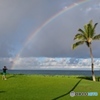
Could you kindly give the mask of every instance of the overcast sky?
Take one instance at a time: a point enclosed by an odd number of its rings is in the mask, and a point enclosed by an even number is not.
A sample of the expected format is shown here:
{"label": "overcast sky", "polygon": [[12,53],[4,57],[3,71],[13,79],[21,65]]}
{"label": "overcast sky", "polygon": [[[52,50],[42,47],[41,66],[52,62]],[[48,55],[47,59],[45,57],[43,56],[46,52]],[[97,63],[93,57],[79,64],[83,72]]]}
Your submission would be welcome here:
{"label": "overcast sky", "polygon": [[[77,34],[79,28],[83,28],[84,24],[86,24],[92,19],[94,23],[98,23],[97,27],[96,28],[96,33],[100,35],[100,0],[0,0],[0,68],[1,68],[5,65],[13,69],[25,69],[43,68],[44,65],[46,68],[46,63],[49,69],[50,68],[54,66],[60,66],[59,68],[63,68],[59,63],[63,61],[62,65],[66,66],[65,69],[69,66],[77,68],[80,63],[83,68],[88,68],[89,64],[84,65],[84,60],[86,63],[91,61],[89,61],[90,54],[89,56],[89,51],[86,45],[81,46],[74,50],[71,49],[72,44],[74,43],[73,39],[75,34]],[[100,41],[97,41],[92,44],[94,58],[96,58],[97,59],[95,61],[99,68],[100,62],[99,64],[100,52]],[[50,59],[54,59],[53,61]],[[59,67],[54,67],[57,68]]]}

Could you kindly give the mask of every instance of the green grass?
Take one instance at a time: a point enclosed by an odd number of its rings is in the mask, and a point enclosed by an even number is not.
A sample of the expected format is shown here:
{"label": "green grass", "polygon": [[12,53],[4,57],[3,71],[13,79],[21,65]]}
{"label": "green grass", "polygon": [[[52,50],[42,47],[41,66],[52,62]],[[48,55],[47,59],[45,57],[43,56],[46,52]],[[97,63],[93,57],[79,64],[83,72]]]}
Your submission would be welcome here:
{"label": "green grass", "polygon": [[[99,100],[100,96],[100,95],[92,97],[86,96],[80,96],[70,97],[70,93],[71,91],[80,92],[98,92],[99,95],[100,93],[100,82],[94,82],[90,80],[80,77],[70,76],[54,76],[32,75],[9,75],[11,74],[7,75],[8,79],[6,80],[2,80],[2,78],[0,80],[0,100]],[[0,76],[2,77],[1,75]]]}

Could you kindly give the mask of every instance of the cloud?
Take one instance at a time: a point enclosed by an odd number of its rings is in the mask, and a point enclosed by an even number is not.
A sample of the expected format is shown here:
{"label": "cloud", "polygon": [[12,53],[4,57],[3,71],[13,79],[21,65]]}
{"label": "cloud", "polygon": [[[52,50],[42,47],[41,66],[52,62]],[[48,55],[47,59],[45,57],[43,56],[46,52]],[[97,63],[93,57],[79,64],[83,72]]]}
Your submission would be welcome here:
{"label": "cloud", "polygon": [[[39,56],[41,57],[45,56],[43,57],[89,57],[89,51],[87,47],[85,45],[81,46],[75,50],[71,50],[73,49],[71,47],[74,42],[73,39],[75,34],[79,33],[78,32],[77,30],[80,28],[83,28],[84,23],[85,24],[88,23],[89,20],[87,19],[86,23],[85,22],[86,18],[85,20],[83,17],[86,16],[78,10],[80,9],[76,8],[77,12],[76,14],[75,14],[71,12],[67,12],[59,16],[54,20],[52,21],[46,26],[39,31],[32,40],[31,43],[26,46],[23,50],[21,54],[21,56],[25,57],[26,55],[26,57],[30,56],[39,57]],[[94,46],[92,47],[96,49],[97,47],[96,45],[92,45]],[[79,13],[81,13],[78,17],[77,14]],[[78,20],[81,20],[81,21],[80,23]],[[80,19],[83,18],[83,19],[82,20]],[[85,51],[87,51],[87,52],[83,52]],[[74,13],[74,8],[73,11]],[[83,50],[84,48],[84,51]]]}
{"label": "cloud", "polygon": [[92,6],[95,8],[93,9],[100,10],[100,3],[98,3]]}
{"label": "cloud", "polygon": [[[34,69],[41,68],[48,68],[52,65],[52,68],[62,68],[61,65],[63,65],[63,68],[68,68],[69,65],[71,69],[75,67],[76,69],[77,65],[82,67],[83,68],[87,66],[90,66],[90,63],[88,59],[85,59],[84,62],[79,58],[89,58],[90,56],[89,50],[86,46],[86,45],[81,46],[74,50],[71,49],[72,44],[74,43],[73,39],[76,33],[77,34],[78,33],[77,29],[81,28],[83,29],[84,24],[88,23],[91,18],[96,24],[96,22],[100,23],[100,14],[99,10],[100,2],[97,0],[91,0],[83,4],[81,4],[75,3],[79,1],[79,0],[73,1],[75,0],[68,0],[70,1],[62,0],[56,0],[52,1],[46,0],[31,0],[27,1],[19,0],[1,0],[0,3],[0,48],[1,66],[5,65],[6,63],[9,67],[15,64],[15,68],[19,69],[23,68],[27,69],[30,68]],[[41,26],[49,19],[50,21],[50,17],[51,21],[36,34],[35,34],[30,43],[23,48],[24,45],[32,32],[34,33]],[[99,58],[100,57],[99,50],[100,52],[99,42],[94,42],[92,45],[93,50],[93,54],[95,58]],[[52,18],[56,15],[65,7],[70,7],[68,6],[72,4],[78,5],[72,8],[74,9],[70,9],[58,16],[53,19]],[[96,34],[100,32],[100,24],[99,23],[96,30]],[[18,54],[20,55],[18,59],[14,63],[14,57]],[[40,60],[38,59],[33,57],[48,57],[45,59]],[[96,59],[95,62],[98,67],[99,63],[99,59]],[[2,59],[6,57],[6,60]],[[58,58],[56,57],[60,58],[62,59],[56,59]],[[21,52],[19,51],[22,50]]]}
{"label": "cloud", "polygon": [[[2,66],[6,65],[8,68],[8,69],[12,68],[10,69],[25,69],[23,70],[30,69],[34,70],[37,69],[49,69],[47,70],[52,69],[69,69],[73,68],[78,70],[81,69],[90,69],[91,71],[91,62],[90,58],[82,59],[84,58],[78,58],[80,59],[76,58],[48,58],[44,57],[46,58],[29,57],[26,58],[25,56],[24,58],[20,58],[15,60],[14,62],[13,59],[14,58],[6,58],[0,59],[0,62],[2,62],[1,65],[2,65],[1,67],[2,69]],[[100,63],[100,59],[94,59],[94,65],[95,69],[99,69]]]}
{"label": "cloud", "polygon": [[93,9],[90,7],[86,9],[86,11],[87,13],[91,11]]}
{"label": "cloud", "polygon": [[[11,0],[7,1],[8,0],[2,1],[4,0],[0,1],[0,32],[0,42],[3,43],[4,41],[6,46],[7,44],[7,49],[5,45],[3,48],[3,49],[9,51],[9,47],[11,51],[13,51],[11,56],[15,56],[17,52],[19,52],[27,38],[33,30],[35,31],[38,27],[51,17],[58,12],[59,12],[59,4],[61,4],[61,1],[49,1],[45,0],[41,1],[35,0],[26,1],[14,0],[15,1]],[[5,53],[5,57],[7,53],[7,57],[9,54],[9,52],[8,52]],[[10,48],[13,47],[14,49],[14,50]],[[3,54],[2,52],[4,52],[2,49],[1,52]],[[51,6],[52,4],[52,8]]]}
{"label": "cloud", "polygon": [[[12,69],[22,69],[27,70],[28,68],[28,70],[32,69],[30,70],[43,69],[48,69],[48,70],[52,69],[56,70],[59,69],[65,70],[63,69],[72,69],[72,68],[77,70],[81,69],[80,70],[84,69],[84,70],[88,69],[91,70],[91,59],[89,58],[83,58],[85,59],[81,58],[51,58],[43,57],[45,58],[41,57],[43,58],[39,57],[40,58],[34,57],[27,57],[19,58],[15,60],[12,59],[14,58],[9,58],[3,57],[5,58],[0,58],[0,65],[1,63],[0,68],[1,69],[2,69],[4,65],[5,67],[6,65],[9,70]],[[100,64],[100,60],[99,58],[95,58],[94,61],[94,67],[95,69],[99,69]]]}
{"label": "cloud", "polygon": [[2,58],[0,58],[0,69],[4,68],[3,67],[3,66],[7,66],[9,70],[10,68],[11,70],[12,63],[13,65],[12,58],[4,57]]}

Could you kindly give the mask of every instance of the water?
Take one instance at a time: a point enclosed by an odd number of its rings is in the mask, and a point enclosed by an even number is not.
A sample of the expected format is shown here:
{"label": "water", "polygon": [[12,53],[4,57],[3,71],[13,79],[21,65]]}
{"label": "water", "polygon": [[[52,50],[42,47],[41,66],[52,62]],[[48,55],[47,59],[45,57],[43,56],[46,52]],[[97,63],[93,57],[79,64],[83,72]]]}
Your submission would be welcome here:
{"label": "water", "polygon": [[[91,71],[89,70],[7,70],[7,73],[14,74],[33,74],[42,75],[40,74],[45,75],[80,75],[91,76]],[[99,71],[94,71],[96,76],[100,76],[100,71],[98,70]],[[3,71],[1,70],[0,70],[1,73]]]}

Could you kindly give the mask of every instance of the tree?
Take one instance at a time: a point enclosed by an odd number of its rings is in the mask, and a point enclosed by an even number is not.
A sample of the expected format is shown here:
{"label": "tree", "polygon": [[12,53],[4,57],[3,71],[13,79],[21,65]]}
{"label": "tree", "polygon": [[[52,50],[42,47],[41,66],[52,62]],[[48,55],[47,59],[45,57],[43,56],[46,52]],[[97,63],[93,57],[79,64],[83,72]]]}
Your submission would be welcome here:
{"label": "tree", "polygon": [[98,23],[93,24],[92,20],[90,20],[90,22],[88,24],[84,25],[84,29],[83,30],[81,29],[77,30],[80,32],[76,34],[74,38],[75,42],[72,46],[72,49],[74,49],[80,45],[84,44],[85,43],[88,47],[90,51],[91,62],[91,66],[92,76],[93,81],[95,81],[94,67],[94,63],[93,58],[92,49],[91,45],[93,40],[100,40],[100,34],[96,35],[95,30],[96,27]]}

